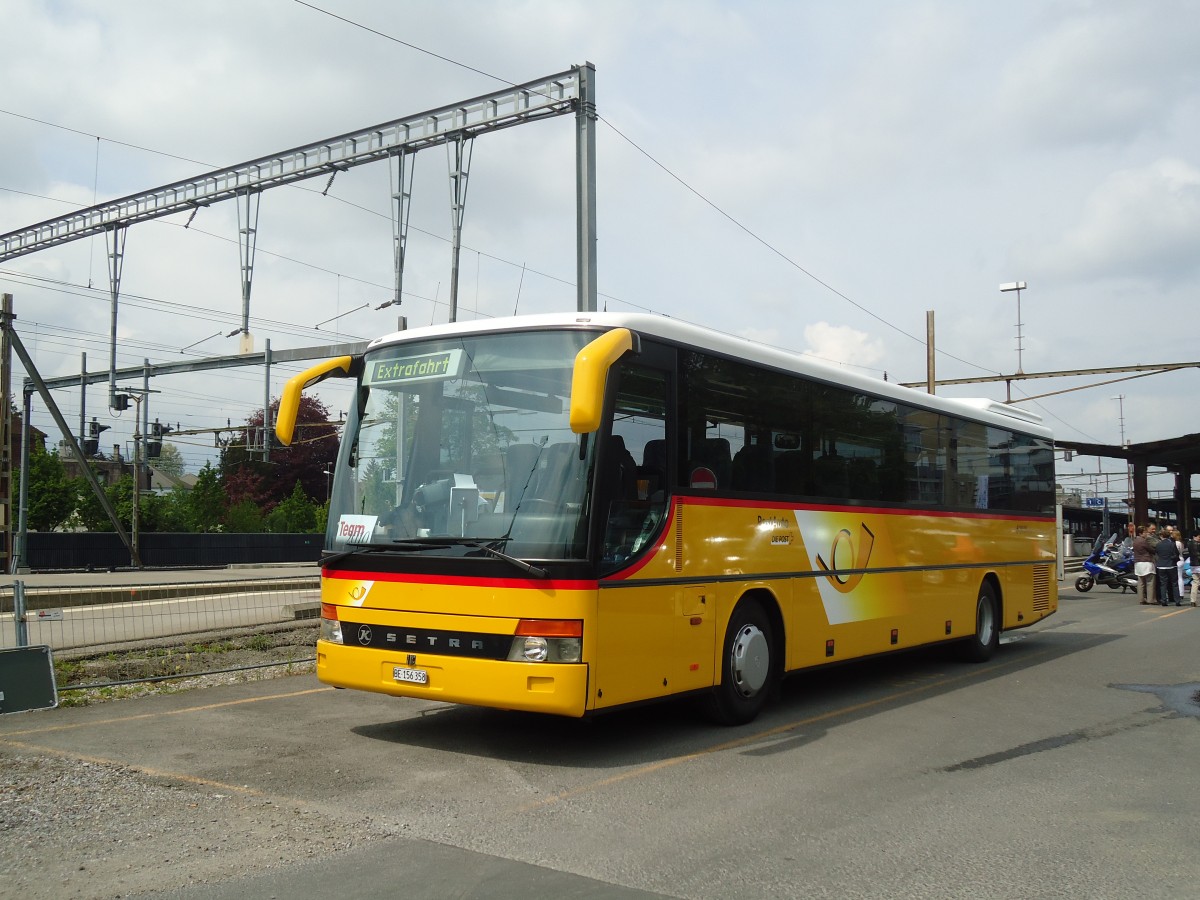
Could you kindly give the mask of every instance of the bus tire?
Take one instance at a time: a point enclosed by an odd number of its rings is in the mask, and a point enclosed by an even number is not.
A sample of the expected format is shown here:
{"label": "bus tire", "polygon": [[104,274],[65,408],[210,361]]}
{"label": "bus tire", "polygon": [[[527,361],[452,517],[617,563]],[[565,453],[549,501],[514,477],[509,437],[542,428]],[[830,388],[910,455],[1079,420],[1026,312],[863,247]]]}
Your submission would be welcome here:
{"label": "bus tire", "polygon": [[1000,627],[999,606],[994,589],[990,581],[984,580],[980,586],[977,599],[975,621],[975,634],[962,644],[962,655],[968,662],[984,662],[991,658],[999,645]]}
{"label": "bus tire", "polygon": [[776,669],[774,637],[770,620],[760,603],[754,600],[743,600],[735,609],[730,619],[724,639],[721,658],[720,683],[714,686],[708,702],[708,713],[713,720],[722,725],[738,725],[747,723],[754,719],[765,705],[773,687]]}

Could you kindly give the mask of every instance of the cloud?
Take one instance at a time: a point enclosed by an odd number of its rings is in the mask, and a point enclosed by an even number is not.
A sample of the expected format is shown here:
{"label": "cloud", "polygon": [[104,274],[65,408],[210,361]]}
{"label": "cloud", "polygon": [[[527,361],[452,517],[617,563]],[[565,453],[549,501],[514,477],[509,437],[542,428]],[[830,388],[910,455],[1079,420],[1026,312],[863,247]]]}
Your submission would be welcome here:
{"label": "cloud", "polygon": [[1052,275],[1085,279],[1116,278],[1143,279],[1161,283],[1196,272],[1200,265],[1194,250],[1200,241],[1200,169],[1180,159],[1161,159],[1144,168],[1120,170],[1107,177],[1086,199],[1078,222],[1035,257],[1037,266]]}
{"label": "cloud", "polygon": [[1045,144],[1098,143],[1129,143],[1149,131],[1164,129],[1171,119],[1173,107],[1195,94],[1193,51],[1200,38],[1200,24],[1193,2],[1114,5],[1112,11],[1083,7],[1021,45],[1008,63],[995,98],[997,119],[1006,135]]}
{"label": "cloud", "polygon": [[807,325],[804,330],[804,338],[809,347],[803,353],[826,361],[870,368],[884,357],[884,346],[882,340],[847,326],[836,326],[824,321]]}

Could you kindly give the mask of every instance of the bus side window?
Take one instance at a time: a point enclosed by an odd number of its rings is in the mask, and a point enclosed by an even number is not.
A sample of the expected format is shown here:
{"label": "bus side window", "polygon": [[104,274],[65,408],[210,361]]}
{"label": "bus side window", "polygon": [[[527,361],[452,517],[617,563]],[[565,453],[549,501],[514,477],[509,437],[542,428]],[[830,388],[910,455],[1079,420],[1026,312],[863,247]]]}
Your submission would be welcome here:
{"label": "bus side window", "polygon": [[[638,480],[644,482],[645,496],[641,499],[648,499],[653,498],[663,490],[666,484],[667,452],[665,439],[655,439],[646,442],[643,451],[643,464],[638,467]],[[639,484],[639,498],[643,487]]]}
{"label": "bus side window", "polygon": [[699,468],[705,468],[712,471],[716,477],[716,488],[728,490],[732,479],[732,464],[729,441],[723,438],[705,438],[696,442],[692,458],[687,465],[689,473]]}
{"label": "bus side window", "polygon": [[619,568],[645,549],[658,533],[665,518],[668,464],[666,434],[667,382],[665,372],[629,363],[620,370],[620,386],[615,396],[611,436],[599,450],[601,470],[595,484],[607,519],[603,535],[602,564],[609,571]]}
{"label": "bus side window", "polygon": [[624,501],[637,499],[638,495],[637,480],[638,476],[636,462],[626,447],[624,440],[620,435],[612,435],[609,439],[608,453],[606,453],[609,484],[611,495],[615,501]]}
{"label": "bus side window", "polygon": [[734,490],[753,492],[772,492],[775,487],[774,462],[774,452],[768,439],[760,435],[755,443],[746,443],[735,455],[732,464],[732,486]]}

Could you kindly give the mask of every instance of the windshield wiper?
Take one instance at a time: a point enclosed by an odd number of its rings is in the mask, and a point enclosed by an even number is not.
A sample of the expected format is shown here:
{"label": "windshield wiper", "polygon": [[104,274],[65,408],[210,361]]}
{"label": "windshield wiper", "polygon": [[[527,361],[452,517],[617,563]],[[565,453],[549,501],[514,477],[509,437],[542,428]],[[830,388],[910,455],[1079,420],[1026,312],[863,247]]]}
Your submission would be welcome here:
{"label": "windshield wiper", "polygon": [[333,554],[322,559],[319,564],[324,567],[356,553],[395,550],[411,550],[446,549],[452,546],[465,546],[480,550],[491,557],[505,561],[526,573],[538,578],[548,577],[548,570],[506,553],[496,548],[494,544],[507,541],[507,538],[499,538],[485,543],[472,538],[454,537],[423,537],[421,538],[400,538],[390,542],[383,543],[377,542],[356,544],[346,550]]}
{"label": "windshield wiper", "polygon": [[497,549],[489,543],[484,543],[479,541],[463,539],[461,543],[481,550],[490,556],[505,561],[519,569],[538,578],[546,578],[549,574],[548,570],[525,561]]}
{"label": "windshield wiper", "polygon": [[337,552],[324,557],[319,562],[320,567],[324,567],[354,554],[375,552],[420,549],[445,549],[451,545],[440,540],[435,543],[429,543],[418,540],[398,539],[390,542],[377,542],[354,544],[350,545],[346,550]]}
{"label": "windshield wiper", "polygon": [[444,547],[453,545],[458,546],[465,546],[481,550],[488,555],[503,560],[527,573],[539,578],[548,577],[549,571],[497,549],[496,545],[506,543],[511,539],[506,537],[493,538],[485,542],[473,538],[449,536],[440,536],[411,539],[402,539],[397,543],[411,543],[424,548],[440,545]]}

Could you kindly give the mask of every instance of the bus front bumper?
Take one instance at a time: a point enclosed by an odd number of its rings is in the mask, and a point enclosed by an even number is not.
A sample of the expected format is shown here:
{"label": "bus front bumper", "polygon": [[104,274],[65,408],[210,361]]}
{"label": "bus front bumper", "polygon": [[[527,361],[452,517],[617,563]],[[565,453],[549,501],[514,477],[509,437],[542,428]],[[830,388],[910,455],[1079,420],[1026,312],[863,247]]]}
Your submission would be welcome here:
{"label": "bus front bumper", "polygon": [[[575,717],[582,717],[587,707],[588,666],[584,664],[532,663],[421,654],[412,666],[406,653],[350,646],[319,640],[317,644],[317,673],[320,681],[334,686],[382,693],[397,696]],[[426,673],[427,683],[414,683],[397,679],[397,670]]]}

